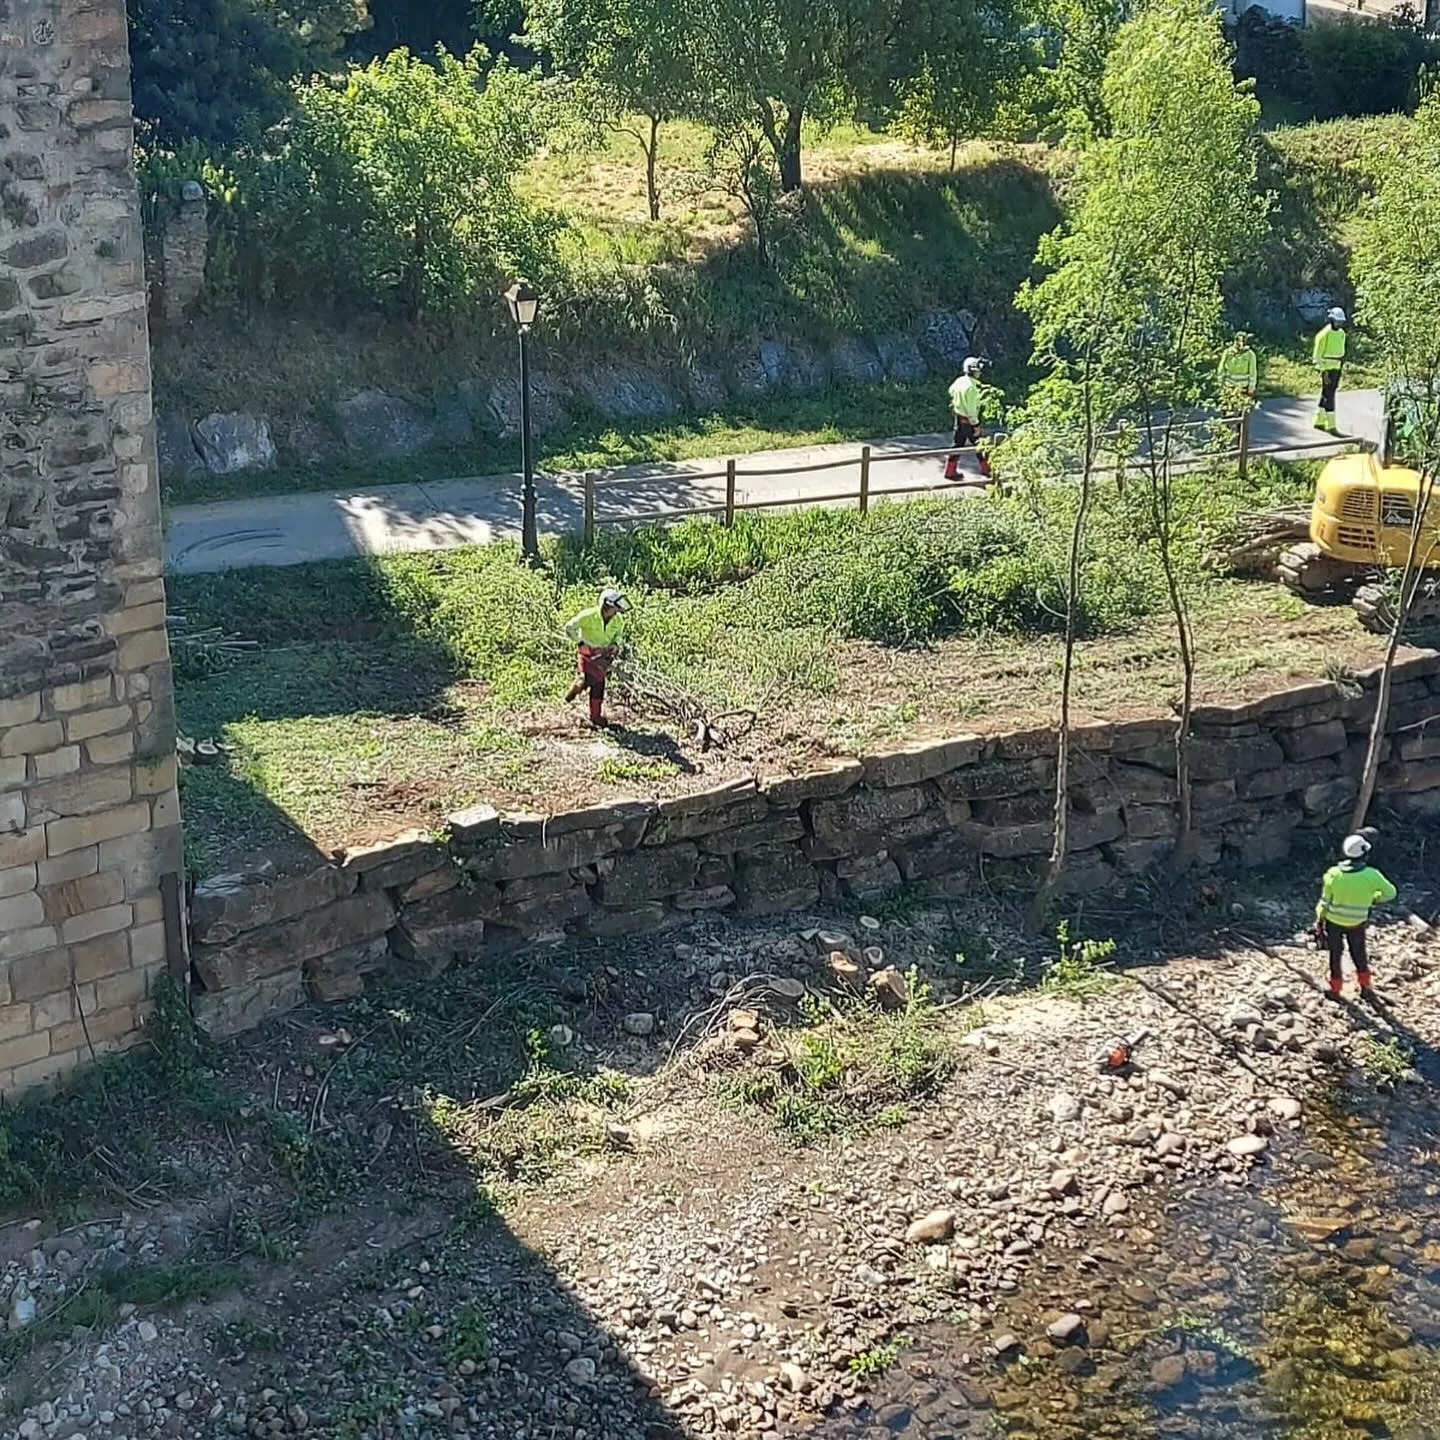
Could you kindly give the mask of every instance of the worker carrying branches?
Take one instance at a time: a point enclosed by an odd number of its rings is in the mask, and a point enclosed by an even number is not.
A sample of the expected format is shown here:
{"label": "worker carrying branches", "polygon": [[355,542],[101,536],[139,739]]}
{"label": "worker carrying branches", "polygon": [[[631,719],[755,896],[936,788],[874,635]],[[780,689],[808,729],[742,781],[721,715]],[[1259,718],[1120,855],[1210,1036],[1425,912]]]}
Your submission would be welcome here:
{"label": "worker carrying branches", "polygon": [[[991,473],[987,457],[977,449],[981,437],[982,391],[980,379],[984,364],[980,358],[971,356],[964,360],[961,373],[949,387],[949,397],[954,419],[953,444],[957,447],[976,448],[980,474],[988,478]],[[944,473],[946,479],[956,479],[959,456],[952,452],[947,458]]]}
{"label": "worker carrying branches", "polygon": [[598,728],[608,724],[603,714],[603,704],[609,671],[620,651],[625,629],[624,615],[631,609],[628,600],[618,588],[608,587],[600,594],[598,604],[580,612],[564,626],[566,637],[577,646],[579,678],[566,695],[567,703],[573,702],[582,692],[589,691],[589,723]]}
{"label": "worker carrying branches", "polygon": [[1366,932],[1372,905],[1395,899],[1397,887],[1368,862],[1373,843],[1365,832],[1349,835],[1342,844],[1342,861],[1325,872],[1316,912],[1315,939],[1329,950],[1329,997],[1339,1000],[1342,990],[1342,952],[1348,948],[1362,998],[1373,1000],[1372,979],[1367,953]]}

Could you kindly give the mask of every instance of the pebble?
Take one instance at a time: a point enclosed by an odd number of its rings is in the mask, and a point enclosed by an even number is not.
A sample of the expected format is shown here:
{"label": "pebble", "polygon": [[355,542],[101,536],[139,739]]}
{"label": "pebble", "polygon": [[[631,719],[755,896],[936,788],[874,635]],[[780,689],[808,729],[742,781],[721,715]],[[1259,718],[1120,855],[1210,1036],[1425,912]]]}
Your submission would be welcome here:
{"label": "pebble", "polygon": [[1303,1109],[1302,1103],[1298,1100],[1287,1096],[1277,1096],[1270,1099],[1269,1106],[1271,1113],[1281,1120],[1286,1122],[1293,1121],[1299,1118]]}
{"label": "pebble", "polygon": [[1070,1123],[1079,1119],[1082,1109],[1080,1099],[1066,1092],[1057,1092],[1048,1100],[1046,1108],[1052,1120],[1058,1124]]}
{"label": "pebble", "polygon": [[643,1037],[651,1035],[656,1027],[656,1018],[653,1013],[645,1012],[633,1012],[624,1016],[623,1027],[626,1033],[632,1036]]}
{"label": "pebble", "polygon": [[1226,1149],[1231,1155],[1241,1158],[1258,1156],[1268,1149],[1268,1141],[1265,1136],[1257,1134],[1248,1134],[1235,1137],[1226,1142]]}
{"label": "pebble", "polygon": [[906,1231],[905,1238],[908,1244],[930,1244],[947,1240],[954,1233],[956,1214],[954,1210],[942,1208],[933,1211],[911,1222]]}
{"label": "pebble", "polygon": [[1047,1335],[1050,1340],[1058,1344],[1068,1344],[1083,1332],[1085,1323],[1083,1318],[1078,1313],[1070,1312],[1061,1315],[1047,1326]]}
{"label": "pebble", "polygon": [[568,1380],[577,1385],[589,1385],[595,1380],[597,1372],[596,1362],[591,1358],[584,1356],[578,1356],[565,1364],[565,1374]]}

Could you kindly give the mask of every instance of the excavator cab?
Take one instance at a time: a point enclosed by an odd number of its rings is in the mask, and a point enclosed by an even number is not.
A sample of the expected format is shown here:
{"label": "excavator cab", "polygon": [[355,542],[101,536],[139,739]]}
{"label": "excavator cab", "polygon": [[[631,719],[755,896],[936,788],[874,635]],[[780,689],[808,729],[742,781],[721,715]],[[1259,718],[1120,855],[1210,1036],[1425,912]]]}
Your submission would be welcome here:
{"label": "excavator cab", "polygon": [[[1383,572],[1405,566],[1424,481],[1420,472],[1405,461],[1413,457],[1411,441],[1419,430],[1422,397],[1403,385],[1386,391],[1385,434],[1380,448],[1335,457],[1325,464],[1317,481],[1310,518],[1310,543],[1292,546],[1280,556],[1275,576],[1287,587],[1309,599],[1348,593],[1363,624],[1380,634],[1388,631],[1391,621]],[[1440,500],[1430,502],[1423,520],[1419,553],[1426,568],[1440,571]],[[1417,596],[1417,610],[1440,612],[1440,601]]]}

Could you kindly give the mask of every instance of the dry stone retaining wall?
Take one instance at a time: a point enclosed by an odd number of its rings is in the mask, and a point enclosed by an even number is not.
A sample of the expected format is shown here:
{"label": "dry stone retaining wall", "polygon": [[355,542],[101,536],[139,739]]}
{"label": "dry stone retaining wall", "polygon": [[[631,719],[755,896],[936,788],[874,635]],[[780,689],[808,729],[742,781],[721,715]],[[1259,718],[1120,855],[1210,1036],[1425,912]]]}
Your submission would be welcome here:
{"label": "dry stone retaining wall", "polygon": [[137,1036],[154,978],[172,958],[184,974],[180,828],[175,779],[173,699],[166,631],[139,208],[134,179],[125,10],[122,0],[0,0],[0,622],[0,1097],[61,1074],[86,1056],[121,1047]]}
{"label": "dry stone retaining wall", "polygon": [[[1050,849],[1056,736],[1046,728],[992,737],[965,736],[926,742],[797,776],[743,779],[708,791],[659,801],[625,800],[550,816],[500,815],[485,805],[452,817],[446,842],[420,832],[347,854],[336,864],[290,879],[262,873],[216,877],[198,886],[191,905],[196,1014],[215,1033],[234,1033],[312,996],[323,1000],[357,994],[367,974],[388,966],[424,978],[453,963],[525,943],[571,935],[611,937],[661,928],[707,909],[748,916],[776,913],[843,897],[870,899],[914,880],[959,896],[982,882],[1031,886]],[[1298,831],[1342,829],[1356,791],[1374,699],[1374,675],[1362,687],[1317,683],[1237,707],[1203,706],[1197,713],[1191,757],[1198,864],[1262,865],[1284,859]],[[1068,885],[1073,892],[1119,888],[1167,855],[1176,829],[1175,722],[1151,720],[1084,727],[1075,736]],[[1426,655],[1399,667],[1379,795],[1399,817],[1440,818],[1440,657]]]}

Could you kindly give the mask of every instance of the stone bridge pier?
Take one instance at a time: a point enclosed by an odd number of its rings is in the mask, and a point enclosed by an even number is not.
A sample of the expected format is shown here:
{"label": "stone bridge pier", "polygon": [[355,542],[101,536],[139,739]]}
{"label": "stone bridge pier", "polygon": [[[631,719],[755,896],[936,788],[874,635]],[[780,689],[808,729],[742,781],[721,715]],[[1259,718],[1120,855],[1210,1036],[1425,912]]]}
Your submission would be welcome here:
{"label": "stone bridge pier", "polygon": [[0,1094],[13,1094],[136,1039],[159,975],[186,973],[180,820],[176,787],[173,688],[165,625],[160,512],[154,448],[140,213],[132,163],[132,123],[124,0],[0,0]]}

